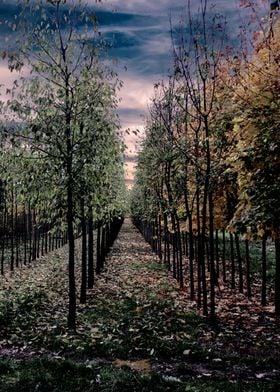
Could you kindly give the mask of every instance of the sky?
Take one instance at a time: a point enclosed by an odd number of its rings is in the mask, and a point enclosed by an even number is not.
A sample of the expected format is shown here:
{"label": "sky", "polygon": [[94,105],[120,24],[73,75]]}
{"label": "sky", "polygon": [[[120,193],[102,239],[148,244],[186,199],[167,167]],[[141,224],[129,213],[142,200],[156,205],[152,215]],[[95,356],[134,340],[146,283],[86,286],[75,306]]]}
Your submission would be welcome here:
{"label": "sky", "polygon": [[[122,129],[139,130],[139,137],[132,132],[126,135],[125,142],[128,147],[126,154],[126,178],[127,184],[132,184],[137,152],[139,141],[142,137],[154,84],[160,80],[166,79],[172,62],[170,32],[170,18],[175,26],[186,8],[187,0],[104,0],[99,3],[94,0],[89,0],[88,3],[93,6],[96,10],[100,30],[104,37],[112,43],[112,47],[108,52],[108,56],[124,85],[120,93],[119,113]],[[215,4],[215,12],[223,13],[227,17],[229,35],[233,45],[237,38],[237,31],[242,19],[247,12],[238,8],[239,0],[209,0],[209,4]],[[15,0],[0,0],[0,29],[1,37],[0,48],[4,48],[8,33],[2,21],[16,13]],[[15,78],[10,75],[4,62],[0,62],[0,83],[8,83]],[[198,0],[191,0],[191,6],[194,13],[197,8]]]}
{"label": "sky", "polygon": [[[133,181],[138,145],[143,136],[143,131],[155,83],[166,78],[172,65],[170,30],[170,19],[175,24],[179,21],[186,8],[187,0],[181,0],[107,0],[99,7],[109,12],[113,11],[109,23],[102,23],[102,16],[100,23],[102,32],[108,37],[112,37],[113,45],[110,54],[117,58],[119,63],[118,70],[120,77],[124,82],[124,86],[121,92],[121,99],[119,110],[121,121],[123,128],[137,129],[141,132],[137,136],[132,133],[125,138],[128,149],[126,155],[126,178],[127,184],[131,185]],[[232,21],[238,17],[238,0],[215,0],[216,11],[225,13]],[[191,5],[196,12],[198,0],[192,0]],[[230,28],[234,30],[234,25]]]}
{"label": "sky", "polygon": [[[126,172],[127,184],[132,184],[133,180],[138,146],[142,137],[149,106],[153,95],[154,84],[160,80],[167,78],[168,73],[172,66],[170,30],[170,19],[175,26],[186,11],[187,0],[105,0],[100,8],[109,12],[114,11],[109,19],[110,23],[102,23],[101,17],[101,31],[113,39],[113,48],[110,53],[117,58],[119,63],[119,75],[124,82],[124,86],[121,92],[120,115],[123,128],[127,127],[140,130],[138,137],[133,134],[125,138],[128,146],[126,162]],[[248,16],[248,11],[239,9],[239,0],[209,0],[209,9],[214,5],[214,12],[224,14],[228,21],[228,32],[230,44],[235,46],[238,34],[238,29],[244,18]],[[197,13],[199,0],[190,0],[192,12]],[[125,66],[128,71],[123,71]]]}

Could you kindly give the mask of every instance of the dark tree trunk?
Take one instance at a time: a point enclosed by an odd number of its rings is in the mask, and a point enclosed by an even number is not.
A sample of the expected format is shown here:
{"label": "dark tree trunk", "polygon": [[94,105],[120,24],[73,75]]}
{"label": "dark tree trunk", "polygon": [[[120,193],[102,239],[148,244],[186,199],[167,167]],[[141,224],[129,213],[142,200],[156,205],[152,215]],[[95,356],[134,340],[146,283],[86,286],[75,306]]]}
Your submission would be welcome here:
{"label": "dark tree trunk", "polygon": [[201,234],[200,245],[198,250],[199,254],[199,260],[201,268],[202,293],[203,303],[202,302],[203,310],[203,315],[206,316],[208,315],[207,291],[206,274],[205,256],[206,252],[206,223],[207,205],[208,191],[204,190],[203,210],[202,215],[202,225]]}
{"label": "dark tree trunk", "polygon": [[76,329],[76,293],[75,270],[75,248],[74,225],[73,226],[74,218],[74,212],[73,189],[74,180],[73,182],[72,164],[73,164],[71,133],[71,114],[69,108],[69,99],[68,78],[66,81],[66,126],[65,132],[67,148],[67,160],[66,164],[67,174],[67,220],[68,242],[68,248],[69,252],[68,257],[69,288],[69,300],[68,323],[68,328],[75,331]]}
{"label": "dark tree trunk", "polygon": [[190,215],[188,219],[189,225],[189,260],[190,272],[190,296],[191,300],[194,300],[195,296],[194,279],[194,239],[192,221],[192,216]]}
{"label": "dark tree trunk", "polygon": [[103,226],[101,232],[101,247],[100,245],[101,253],[101,271],[104,267],[105,261],[106,245],[105,247],[106,239],[106,231],[105,226]]}
{"label": "dark tree trunk", "polygon": [[74,330],[76,329],[76,293],[75,270],[75,247],[74,230],[73,223],[74,219],[73,206],[72,180],[68,178],[67,197],[67,219],[68,237],[68,241],[69,256],[68,260],[69,276],[69,301],[68,324],[68,328]]}
{"label": "dark tree trunk", "polygon": [[176,244],[178,259],[178,280],[180,284],[180,288],[183,288],[184,286],[184,280],[183,261],[182,247],[181,234],[180,223],[177,214],[175,215],[176,223]]}
{"label": "dark tree trunk", "polygon": [[36,214],[34,208],[32,211],[32,260],[36,260],[37,248],[37,231],[36,218]]}
{"label": "dark tree trunk", "polygon": [[87,278],[87,227],[85,214],[84,201],[83,196],[81,199],[81,219],[82,239],[82,262],[81,281],[80,302],[82,304],[86,303],[86,298]]}
{"label": "dark tree trunk", "polygon": [[[11,248],[11,253],[10,266],[10,270],[13,271],[14,269],[14,195],[13,188],[12,189],[12,195],[11,212]],[[13,187],[13,185],[11,186]]]}
{"label": "dark tree trunk", "polygon": [[88,288],[92,290],[94,283],[94,263],[93,259],[94,253],[93,234],[93,224],[92,209],[90,209],[88,225]]}
{"label": "dark tree trunk", "polygon": [[247,291],[247,295],[249,299],[252,295],[251,290],[251,279],[250,274],[251,270],[250,263],[249,244],[249,242],[247,238],[245,241],[246,259],[246,277]]}
{"label": "dark tree trunk", "polygon": [[267,237],[265,233],[262,239],[262,292],[261,303],[264,307],[267,303],[267,299],[266,295],[267,287],[267,264],[266,245]]}
{"label": "dark tree trunk", "polygon": [[219,233],[218,229],[216,229],[215,234],[215,249],[216,265],[216,275],[218,279],[220,275],[219,256]]}
{"label": "dark tree trunk", "polygon": [[210,320],[212,324],[214,324],[216,320],[215,313],[215,285],[216,281],[215,262],[215,255],[214,251],[215,247],[214,236],[214,223],[213,208],[214,210],[213,201],[213,196],[211,191],[209,191],[209,197],[208,195],[209,203],[209,246],[210,250],[209,254],[210,258]]}
{"label": "dark tree trunk", "polygon": [[177,271],[178,264],[177,263],[177,253],[175,241],[175,237],[176,227],[174,215],[172,213],[171,218],[172,224],[172,228],[173,232],[171,233],[172,251],[173,255],[172,264],[173,267],[172,268],[173,276],[176,280],[178,276]]}
{"label": "dark tree trunk", "polygon": [[222,261],[223,277],[223,281],[225,282],[227,281],[226,274],[226,244],[225,229],[223,229],[222,234],[223,247],[222,248]]}
{"label": "dark tree trunk", "polygon": [[96,249],[96,274],[100,274],[101,272],[101,253],[100,249],[101,241],[101,231],[100,222],[98,222],[97,228],[97,232]]}
{"label": "dark tree trunk", "polygon": [[164,212],[164,256],[164,261],[167,265],[169,272],[171,267],[170,262],[170,249],[169,238],[168,225],[168,221],[167,216]]}
{"label": "dark tree trunk", "polygon": [[18,212],[18,208],[16,198],[17,200],[16,191],[15,194],[15,225],[14,230],[15,240],[15,244],[16,258],[15,256],[16,264],[17,269],[19,266],[19,229]]}
{"label": "dark tree trunk", "polygon": [[29,248],[29,262],[30,264],[32,260],[33,248],[33,228],[32,215],[31,206],[29,202],[28,213],[28,230]]}
{"label": "dark tree trunk", "polygon": [[239,292],[242,293],[243,293],[244,289],[243,280],[243,272],[242,259],[240,250],[239,237],[237,233],[235,233],[235,238],[236,252],[238,264],[239,278]]}
{"label": "dark tree trunk", "polygon": [[159,215],[158,220],[158,255],[161,262],[162,260],[162,230],[161,215]]}
{"label": "dark tree trunk", "polygon": [[280,238],[276,238],[275,241],[275,249],[276,261],[275,280],[275,312],[277,316],[280,316]]}
{"label": "dark tree trunk", "polygon": [[202,283],[201,262],[200,251],[201,253],[200,247],[201,249],[201,235],[200,214],[200,192],[198,184],[198,179],[197,179],[196,200],[196,208],[197,228],[196,251],[197,269],[197,305],[199,309],[201,308],[202,304],[202,289],[201,291]]}
{"label": "dark tree trunk", "polygon": [[2,242],[2,246],[1,263],[1,275],[4,275],[4,268],[5,252],[6,238],[6,234],[7,218],[8,220],[7,213],[7,209],[6,198],[5,196],[4,204],[4,208],[3,215],[4,213],[3,222],[3,229]]}
{"label": "dark tree trunk", "polygon": [[236,286],[235,281],[235,263],[234,246],[234,242],[233,235],[234,234],[230,233],[230,241],[231,265],[231,288],[234,289],[235,289]]}

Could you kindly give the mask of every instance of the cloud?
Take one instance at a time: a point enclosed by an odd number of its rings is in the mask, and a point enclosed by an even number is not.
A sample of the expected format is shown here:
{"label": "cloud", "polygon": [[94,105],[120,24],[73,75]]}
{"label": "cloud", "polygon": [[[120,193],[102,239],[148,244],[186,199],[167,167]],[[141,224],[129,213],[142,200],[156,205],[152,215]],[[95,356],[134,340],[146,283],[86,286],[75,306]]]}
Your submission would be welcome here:
{"label": "cloud", "polygon": [[[177,25],[187,5],[187,0],[161,0],[157,1],[145,0],[104,0],[98,4],[93,0],[85,0],[95,10],[101,32],[105,40],[109,42],[108,54],[105,59],[114,58],[118,59],[118,63],[113,65],[125,85],[119,93],[121,100],[119,107],[119,114],[123,130],[129,127],[132,131],[139,128],[140,132],[137,136],[132,133],[126,136],[125,141],[128,147],[127,153],[128,157],[127,162],[129,179],[133,174],[135,163],[133,158],[137,152],[138,146],[144,134],[145,122],[151,97],[153,96],[153,85],[159,80],[165,78],[172,64],[170,30],[170,16],[175,27]],[[228,18],[228,30],[231,45],[235,47],[238,43],[237,33],[243,16],[245,22],[248,15],[248,10],[242,10],[238,9],[239,0],[209,0],[209,4],[215,3],[212,13],[217,12],[224,13]],[[2,20],[6,19],[11,21],[18,10],[16,0],[0,0],[0,10]],[[10,35],[8,26],[3,23],[0,27],[1,39],[0,48],[6,45],[5,38],[16,36]],[[12,82],[14,77],[8,73],[3,64],[0,62],[0,82]],[[199,1],[191,0],[190,2],[193,13],[197,14]],[[66,2],[66,8],[72,2]],[[128,71],[124,71],[125,66]]]}
{"label": "cloud", "polygon": [[162,0],[158,1],[144,0],[130,0],[126,1],[120,0],[103,0],[103,5],[108,9],[114,10],[118,12],[133,12],[138,13],[144,15],[149,15],[152,13],[156,14],[160,16],[165,16],[168,11],[172,9],[178,9],[186,4],[186,0],[177,0],[174,7],[174,0]]}
{"label": "cloud", "polygon": [[20,79],[20,78],[28,75],[29,71],[28,67],[23,67],[20,72],[14,71],[12,72],[9,70],[7,61],[1,60],[0,63],[0,93],[1,97],[0,97],[2,101],[7,101],[8,97],[7,93],[7,89],[11,89],[16,81]]}
{"label": "cloud", "polygon": [[138,157],[135,153],[134,155],[128,156],[125,157],[125,161],[126,163],[128,162],[132,163],[136,163],[138,158]]}
{"label": "cloud", "polygon": [[143,116],[147,114],[149,101],[153,93],[153,84],[152,79],[139,76],[128,72],[126,76],[125,73],[121,77],[124,81],[124,85],[120,92],[120,98],[121,100],[119,105],[120,115],[125,118],[123,122],[123,126],[129,127],[134,126],[138,124],[143,124]]}

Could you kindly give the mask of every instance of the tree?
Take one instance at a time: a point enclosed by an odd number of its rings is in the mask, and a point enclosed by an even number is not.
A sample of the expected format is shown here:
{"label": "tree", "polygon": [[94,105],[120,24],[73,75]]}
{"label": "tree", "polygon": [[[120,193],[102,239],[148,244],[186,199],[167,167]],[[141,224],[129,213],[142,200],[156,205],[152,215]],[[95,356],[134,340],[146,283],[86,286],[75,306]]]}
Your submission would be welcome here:
{"label": "tree", "polygon": [[188,111],[189,117],[195,118],[198,124],[198,137],[203,145],[203,150],[204,162],[202,167],[203,173],[202,214],[199,253],[199,261],[201,268],[202,276],[203,298],[203,308],[204,314],[208,314],[207,303],[207,294],[205,264],[205,254],[207,227],[207,221],[209,218],[209,225],[208,229],[210,250],[210,313],[213,323],[215,318],[215,280],[216,282],[214,259],[214,208],[213,197],[214,191],[213,170],[213,155],[210,142],[211,138],[211,121],[213,121],[213,104],[215,99],[217,80],[217,74],[218,66],[221,60],[224,40],[225,22],[223,17],[218,14],[211,14],[207,0],[201,0],[199,3],[198,11],[196,16],[192,15],[190,4],[188,1],[188,18],[187,27],[183,21],[181,31],[174,44],[174,56],[176,76],[180,78],[188,97],[190,103]]}
{"label": "tree", "polygon": [[[10,54],[10,70],[17,69],[26,64],[30,70],[30,77],[24,80],[18,94],[14,90],[12,98],[8,103],[9,114],[13,114],[18,129],[15,134],[43,159],[45,159],[56,179],[55,195],[54,199],[61,201],[61,211],[67,227],[69,252],[68,266],[69,270],[69,301],[68,328],[75,330],[76,321],[75,249],[74,234],[75,218],[77,214],[75,203],[79,198],[79,191],[85,178],[79,174],[86,165],[92,164],[92,147],[94,147],[94,132],[105,132],[108,127],[112,128],[114,125],[104,123],[104,113],[109,113],[112,108],[112,89],[106,89],[108,73],[99,64],[98,55],[100,44],[99,34],[95,25],[95,16],[91,14],[87,6],[80,3],[69,6],[60,0],[46,2],[40,1],[31,5],[32,25],[22,25],[22,35],[18,53]],[[21,17],[30,20],[29,8],[25,7]],[[92,102],[96,103],[93,114],[88,113],[93,109]]]}
{"label": "tree", "polygon": [[[232,167],[236,174],[239,187],[238,192],[238,204],[232,222],[240,231],[246,231],[248,235],[260,237],[264,240],[268,234],[272,235],[276,243],[276,256],[278,255],[279,227],[279,218],[280,214],[279,207],[279,138],[278,134],[279,122],[279,73],[280,69],[279,56],[280,51],[279,38],[279,19],[275,19],[275,24],[270,26],[266,34],[260,32],[256,35],[255,52],[244,70],[240,73],[238,87],[235,94],[235,98],[239,105],[239,115],[234,118],[234,127],[237,143],[231,157]],[[275,292],[276,312],[280,314],[280,286],[279,259],[276,258],[276,273]],[[265,291],[265,251],[263,258],[264,265],[263,270],[264,281],[263,286]],[[263,292],[263,303],[265,303],[265,296]]]}

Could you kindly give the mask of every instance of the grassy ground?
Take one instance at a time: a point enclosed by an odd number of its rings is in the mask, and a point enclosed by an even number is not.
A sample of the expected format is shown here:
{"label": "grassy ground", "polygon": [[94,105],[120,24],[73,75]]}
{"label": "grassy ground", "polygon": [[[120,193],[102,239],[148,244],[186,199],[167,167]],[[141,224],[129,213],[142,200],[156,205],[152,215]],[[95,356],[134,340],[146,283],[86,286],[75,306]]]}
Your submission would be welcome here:
{"label": "grassy ground", "polygon": [[[89,291],[87,305],[78,305],[78,323],[77,334],[71,334],[66,330],[67,294],[67,255],[65,247],[40,260],[32,267],[27,267],[1,278],[0,311],[0,391],[183,391],[202,392],[227,391],[278,391],[280,387],[280,355],[279,328],[270,312],[255,313],[243,318],[241,314],[247,312],[238,301],[228,312],[237,314],[226,321],[221,319],[215,329],[211,328],[203,317],[196,313],[195,304],[190,302],[185,291],[181,291],[162,265],[158,264],[148,245],[142,241],[140,234],[126,222],[107,263],[107,268],[97,280],[94,289]],[[77,243],[77,259],[80,252]],[[79,265],[77,265],[77,276],[79,276]]]}

